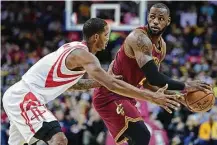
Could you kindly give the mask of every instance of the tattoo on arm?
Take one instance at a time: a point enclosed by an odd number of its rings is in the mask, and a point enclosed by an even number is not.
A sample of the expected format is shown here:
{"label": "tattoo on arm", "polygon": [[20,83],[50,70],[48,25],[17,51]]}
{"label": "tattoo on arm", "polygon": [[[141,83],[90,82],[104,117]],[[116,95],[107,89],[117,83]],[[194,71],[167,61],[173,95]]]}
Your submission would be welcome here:
{"label": "tattoo on arm", "polygon": [[142,48],[143,48],[143,47],[145,44],[144,38],[144,34],[141,34],[137,36],[137,47]]}
{"label": "tattoo on arm", "polygon": [[137,49],[138,49],[147,55],[151,55],[152,49],[152,43],[150,39],[143,33],[139,34],[137,37],[137,41],[136,39],[137,43],[136,41],[137,45]]}
{"label": "tattoo on arm", "polygon": [[69,88],[68,91],[75,90],[86,90],[94,88],[101,87],[101,84],[91,79],[80,79],[77,83]]}
{"label": "tattoo on arm", "polygon": [[137,37],[135,34],[136,42],[136,48],[134,48],[134,51],[137,62],[140,67],[144,66],[148,61],[152,59],[152,43],[148,37],[143,33],[140,32],[141,33],[137,34]]}

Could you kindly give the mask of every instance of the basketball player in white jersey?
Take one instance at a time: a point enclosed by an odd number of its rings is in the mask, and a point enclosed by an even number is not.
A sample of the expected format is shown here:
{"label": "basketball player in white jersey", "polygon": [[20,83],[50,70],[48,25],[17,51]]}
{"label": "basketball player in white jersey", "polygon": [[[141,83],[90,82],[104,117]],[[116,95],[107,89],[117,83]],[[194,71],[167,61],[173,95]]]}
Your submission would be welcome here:
{"label": "basketball player in white jersey", "polygon": [[[116,79],[111,75],[110,75],[101,68],[100,63],[94,55],[97,51],[100,51],[105,48],[108,42],[110,30],[107,24],[104,20],[97,18],[92,18],[86,22],[83,27],[83,32],[84,42],[73,42],[65,44],[55,51],[42,58],[25,73],[21,80],[9,88],[5,93],[3,97],[3,105],[10,121],[9,139],[8,144],[12,145],[35,144],[38,140],[42,140],[51,145],[67,145],[67,140],[57,120],[51,112],[46,108],[45,104],[52,100],[53,100],[68,89],[82,89],[82,87],[85,89],[93,88],[102,85],[112,91],[121,95],[139,99],[151,101],[155,100],[154,102],[159,105],[164,105],[171,108],[175,108],[180,105],[171,99],[177,96],[173,95],[166,95],[162,92],[167,88],[165,87],[160,89],[157,93],[145,90],[141,90],[130,85],[121,80]],[[86,72],[95,80],[100,83],[89,80],[80,80],[85,73]],[[77,82],[80,85],[76,85]]]}

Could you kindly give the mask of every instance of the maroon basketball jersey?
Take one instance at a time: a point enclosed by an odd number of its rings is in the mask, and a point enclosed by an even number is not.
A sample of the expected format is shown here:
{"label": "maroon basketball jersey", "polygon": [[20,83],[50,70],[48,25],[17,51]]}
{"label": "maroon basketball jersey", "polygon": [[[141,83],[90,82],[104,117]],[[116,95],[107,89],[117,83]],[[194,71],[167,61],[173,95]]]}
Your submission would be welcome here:
{"label": "maroon basketball jersey", "polygon": [[[136,59],[130,56],[125,53],[124,44],[123,44],[117,53],[115,58],[112,70],[115,75],[122,75],[123,77],[123,81],[124,81],[134,86],[138,86],[141,81],[145,78],[144,73],[138,65]],[[101,98],[102,100],[105,104],[107,101],[111,101],[116,98],[113,97],[115,96],[109,97],[107,97],[114,93],[108,90],[104,87],[100,87],[100,88],[95,89],[94,94],[94,98],[97,97]],[[153,44],[152,55],[153,53],[153,58],[158,66],[164,57],[166,52],[165,51],[165,47],[161,47],[166,44],[164,43],[162,38],[161,37],[160,45],[160,49],[157,49]],[[147,28],[145,27],[140,27],[136,29],[141,29],[146,35],[147,33]],[[108,99],[102,99],[103,97],[105,97]],[[121,95],[114,95],[118,97]],[[127,98],[125,99],[129,99],[131,98]]]}

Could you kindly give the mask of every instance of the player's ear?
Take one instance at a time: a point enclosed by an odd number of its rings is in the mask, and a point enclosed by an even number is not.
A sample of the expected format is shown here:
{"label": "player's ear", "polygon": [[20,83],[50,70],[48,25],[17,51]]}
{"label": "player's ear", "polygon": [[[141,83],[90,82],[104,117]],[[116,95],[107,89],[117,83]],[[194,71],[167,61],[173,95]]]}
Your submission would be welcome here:
{"label": "player's ear", "polygon": [[171,17],[168,17],[167,27],[168,26],[169,26],[171,22]]}
{"label": "player's ear", "polygon": [[97,41],[99,38],[99,34],[95,34],[94,36],[94,40]]}

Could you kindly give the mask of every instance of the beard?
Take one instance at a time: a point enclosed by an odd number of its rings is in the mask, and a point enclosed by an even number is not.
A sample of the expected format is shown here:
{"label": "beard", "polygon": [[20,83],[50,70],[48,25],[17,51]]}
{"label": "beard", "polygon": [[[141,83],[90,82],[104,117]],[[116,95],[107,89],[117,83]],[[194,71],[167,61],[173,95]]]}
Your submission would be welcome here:
{"label": "beard", "polygon": [[161,30],[157,32],[155,32],[151,29],[149,23],[148,26],[149,31],[148,31],[151,35],[155,36],[159,36],[164,33],[164,32],[166,29],[166,27],[165,27]]}

